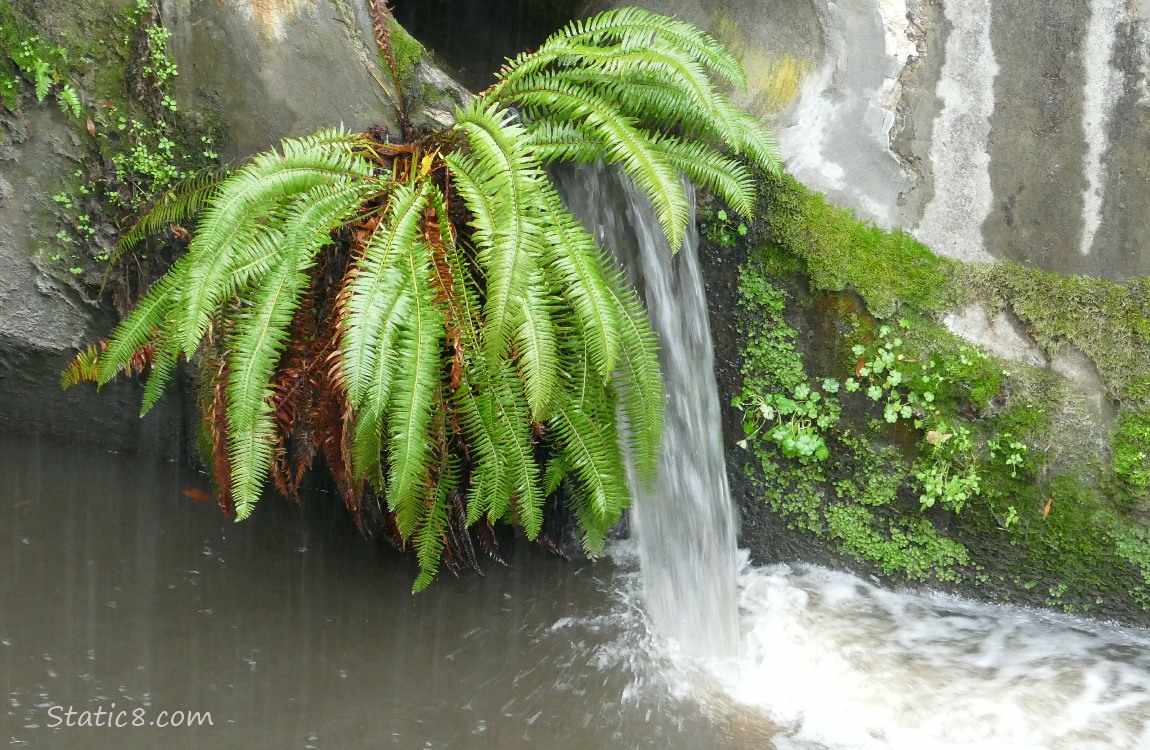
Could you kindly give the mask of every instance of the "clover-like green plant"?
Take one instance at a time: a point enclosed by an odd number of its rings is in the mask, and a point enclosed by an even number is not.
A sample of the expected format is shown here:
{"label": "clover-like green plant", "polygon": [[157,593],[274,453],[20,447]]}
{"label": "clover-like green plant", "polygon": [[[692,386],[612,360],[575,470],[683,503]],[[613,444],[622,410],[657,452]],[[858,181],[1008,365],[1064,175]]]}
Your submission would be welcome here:
{"label": "clover-like green plant", "polygon": [[508,62],[495,85],[458,112],[455,126],[410,143],[392,144],[377,131],[359,135],[330,129],[262,154],[216,183],[195,182],[185,197],[167,198],[157,209],[164,223],[200,211],[187,253],[148,291],[106,344],[89,346],[65,373],[65,384],[86,380],[106,383],[121,373],[149,370],[142,409],[151,409],[181,358],[199,364],[204,422],[221,503],[241,520],[251,514],[269,476],[283,494],[297,496],[303,473],[321,452],[350,510],[416,550],[421,570],[415,590],[431,582],[444,555],[451,563],[468,562],[497,521],[515,522],[533,539],[542,531],[544,501],[564,483],[588,550],[595,552],[629,501],[622,455],[630,450],[644,482],[656,472],[664,402],[654,337],[640,302],[608,254],[568,212],[544,168],[551,161],[615,163],[650,196],[672,248],[680,245],[689,212],[679,175],[704,183],[744,216],[755,203],[751,172],[738,157],[762,168],[777,169],[774,143],[761,123],[731,106],[711,78],[744,86],[739,63],[714,40],[691,25],[641,10],[624,9],[567,26],[532,54]]}

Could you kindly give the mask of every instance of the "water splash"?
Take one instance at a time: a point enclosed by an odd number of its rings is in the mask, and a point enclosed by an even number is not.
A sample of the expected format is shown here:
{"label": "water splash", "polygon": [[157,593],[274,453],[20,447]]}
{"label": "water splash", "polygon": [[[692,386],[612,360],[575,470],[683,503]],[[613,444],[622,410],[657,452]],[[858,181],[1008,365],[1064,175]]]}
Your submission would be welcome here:
{"label": "water splash", "polygon": [[747,744],[716,742],[715,747],[773,747],[783,750],[1141,750],[1150,749],[1150,637],[1144,632],[1016,607],[974,603],[946,595],[886,591],[852,575],[811,566],[744,567],[738,578],[742,644],[738,664],[708,665],[684,658],[652,637],[633,602],[636,592],[634,553],[624,545],[611,551],[620,572],[609,584],[616,603],[610,619],[563,622],[572,634],[590,626],[617,632],[613,645],[597,645],[588,662],[611,674],[629,674],[624,703],[661,705],[684,714],[699,711],[732,738],[759,737],[763,742]]}
{"label": "water splash", "polygon": [[[704,287],[698,263],[698,236],[692,210],[683,247],[673,255],[649,201],[631,184],[605,168],[564,172],[556,177],[569,208],[626,269],[643,296],[660,343],[660,361],[667,391],[666,423],[658,482],[652,489],[633,482],[632,525],[639,545],[645,605],[660,635],[674,639],[685,654],[705,658],[729,658],[737,655],[738,641],[735,583],[736,565],[736,527],[724,466],[720,414]],[[688,201],[693,206],[693,192],[688,184]]]}

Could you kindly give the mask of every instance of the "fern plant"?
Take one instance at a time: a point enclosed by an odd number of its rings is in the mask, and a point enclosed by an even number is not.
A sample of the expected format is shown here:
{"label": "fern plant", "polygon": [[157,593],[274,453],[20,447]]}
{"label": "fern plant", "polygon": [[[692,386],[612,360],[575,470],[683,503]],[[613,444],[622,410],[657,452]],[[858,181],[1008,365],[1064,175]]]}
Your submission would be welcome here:
{"label": "fern plant", "polygon": [[509,61],[493,87],[474,98],[452,128],[404,145],[337,129],[285,142],[218,181],[197,181],[182,197],[166,199],[131,237],[189,211],[201,211],[188,251],[148,292],[108,340],[83,352],[63,376],[65,385],[84,380],[105,384],[118,375],[148,370],[142,411],[152,408],[180,359],[197,362],[201,376],[201,403],[221,505],[239,520],[250,516],[269,476],[282,494],[297,497],[303,474],[322,453],[345,501],[365,529],[382,528],[400,545],[414,547],[421,567],[415,591],[431,582],[443,557],[453,564],[472,562],[498,522],[516,523],[532,540],[542,533],[544,501],[564,483],[588,552],[595,552],[630,500],[623,465],[624,450],[633,453],[641,480],[650,481],[657,470],[663,401],[654,335],[636,294],[607,254],[567,211],[544,167],[554,161],[615,163],[651,197],[672,248],[683,238],[688,211],[680,174],[709,186],[744,216],[754,204],[754,184],[746,163],[776,169],[775,145],[759,121],[734,109],[715,87],[715,80],[744,86],[740,65],[717,42],[688,23],[630,8],[605,13],[557,32],[537,52]]}

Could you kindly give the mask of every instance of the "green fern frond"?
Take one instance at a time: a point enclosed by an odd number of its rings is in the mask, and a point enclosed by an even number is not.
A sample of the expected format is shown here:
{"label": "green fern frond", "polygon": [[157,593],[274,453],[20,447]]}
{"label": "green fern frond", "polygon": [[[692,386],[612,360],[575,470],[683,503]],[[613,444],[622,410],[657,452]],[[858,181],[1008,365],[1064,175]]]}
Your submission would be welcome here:
{"label": "green fern frond", "polygon": [[353,267],[347,306],[349,317],[341,340],[342,368],[351,401],[358,409],[367,405],[380,409],[387,401],[386,382],[380,383],[377,375],[384,363],[380,361],[381,351],[387,352],[395,330],[387,325],[393,318],[406,277],[397,266],[400,258],[416,242],[420,232],[420,222],[428,200],[426,187],[399,186],[391,195],[387,212],[374,233],[362,259]]}
{"label": "green fern frond", "polygon": [[449,521],[448,513],[449,495],[458,485],[460,472],[458,462],[451,459],[442,469],[434,495],[421,521],[414,540],[420,572],[412,587],[412,593],[416,594],[425,589],[435,578],[445,546],[445,537]]}
{"label": "green fern frond", "polygon": [[369,163],[348,150],[349,142],[345,139],[335,139],[330,149],[310,148],[297,139],[282,141],[282,154],[272,151],[256,155],[250,164],[228,178],[208,202],[188,252],[192,260],[187,273],[187,283],[178,301],[180,329],[178,340],[185,355],[191,357],[206,331],[212,313],[220,303],[234,294],[237,286],[232,273],[256,254],[250,249],[266,241],[273,228],[261,225],[261,219],[272,214],[276,208],[307,192],[322,186],[344,187],[353,182],[367,182],[373,172]]}
{"label": "green fern frond", "polygon": [[[449,167],[463,166],[456,172],[457,188],[476,217],[476,235],[480,249],[478,259],[486,281],[484,345],[489,357],[503,357],[515,335],[515,319],[520,303],[532,287],[538,288],[542,276],[537,262],[543,251],[544,235],[537,216],[545,178],[539,164],[523,146],[524,128],[512,124],[510,113],[493,105],[481,110],[479,100],[471,108],[458,114],[456,125],[467,137],[473,158],[448,160]],[[536,408],[543,408],[544,404],[532,404]]]}
{"label": "green fern frond", "polygon": [[764,170],[777,175],[781,173],[782,165],[778,144],[773,134],[760,119],[754,116],[731,107],[728,103],[720,103],[729,109],[731,118],[736,127],[736,139],[731,145],[735,152],[747,157]]}
{"label": "green fern frond", "polygon": [[[473,384],[469,372],[465,370],[460,387],[455,394],[462,425],[472,451],[473,464],[468,495],[467,512],[467,524],[471,525],[490,512],[494,498],[506,496],[506,481],[499,446],[505,441],[504,426],[497,416],[497,411],[493,404],[493,395],[479,384]],[[489,379],[481,378],[478,383],[485,383]],[[479,367],[486,366],[484,361]]]}
{"label": "green fern frond", "polygon": [[292,148],[297,148],[301,151],[308,151],[316,149],[321,149],[334,152],[351,153],[359,150],[365,147],[364,134],[348,130],[345,126],[341,125],[336,127],[323,128],[310,135],[296,138],[285,142],[284,149],[285,153]]}
{"label": "green fern frond", "polygon": [[406,324],[397,340],[397,356],[403,365],[397,368],[393,377],[389,421],[389,446],[390,468],[388,487],[388,507],[394,512],[401,536],[406,539],[414,532],[419,518],[419,508],[426,494],[428,477],[431,469],[431,441],[427,433],[439,384],[440,360],[439,353],[444,333],[442,313],[433,305],[428,283],[431,263],[424,243],[412,243],[402,262],[408,277],[408,285],[414,289],[414,303]]}
{"label": "green fern frond", "polygon": [[[695,112],[720,141],[734,139],[734,123],[729,121],[730,109],[720,106],[721,101],[702,66],[698,63],[655,41],[641,48],[575,46],[551,54],[557,60],[565,60],[584,76],[573,79],[584,85],[590,84],[602,95],[604,89],[625,90],[632,81],[639,83],[658,81],[685,97],[677,108],[678,112]],[[552,76],[545,73],[548,55],[542,51],[530,57],[530,62],[508,72],[504,78],[506,95],[513,95],[519,84],[543,78],[572,80],[574,71],[565,71]],[[632,107],[621,109],[620,114],[631,116],[642,122],[651,122],[648,110],[658,102],[645,98],[631,98]]]}
{"label": "green fern frond", "polygon": [[[650,131],[673,131],[685,138],[705,141],[714,146],[721,145],[723,130],[708,116],[709,110],[693,106],[691,96],[673,83],[657,75],[641,75],[633,71],[621,71],[611,76],[605,76],[600,70],[577,68],[564,70],[551,74],[553,78],[578,87],[591,90],[610,102],[620,114],[633,118]],[[533,123],[550,123],[549,114],[544,111],[532,111]]]}
{"label": "green fern frond", "polygon": [[62,110],[77,118],[81,115],[83,108],[82,100],[79,94],[73,86],[69,84],[64,84],[57,93],[58,102]]}
{"label": "green fern frond", "polygon": [[211,197],[218,186],[230,173],[230,168],[222,167],[200,171],[178,182],[159,196],[151,207],[120,239],[108,264],[113,264],[125,253],[145,238],[174,224],[179,224],[198,213]]}
{"label": "green fern frond", "polygon": [[575,514],[578,527],[581,533],[580,540],[582,548],[589,559],[596,560],[602,553],[605,540],[610,530],[610,526],[604,528],[602,519],[594,512],[586,494],[577,483],[570,483],[567,491],[568,499],[568,505]]}
{"label": "green fern frond", "polygon": [[617,521],[622,511],[629,503],[629,495],[624,480],[625,473],[620,458],[620,449],[612,427],[596,423],[579,409],[567,408],[558,413],[552,423],[560,444],[565,462],[570,465],[590,503],[590,509],[596,520],[596,525],[608,528]]}
{"label": "green fern frond", "polygon": [[530,419],[526,400],[517,388],[518,380],[512,375],[496,383],[496,400],[499,418],[503,425],[504,440],[501,445],[501,457],[506,469],[510,494],[493,500],[487,517],[493,522],[499,520],[508,511],[510,498],[514,496],[516,515],[528,539],[534,540],[542,526],[542,508],[545,498],[542,494],[539,467],[534,458],[531,442]]}
{"label": "green fern frond", "polygon": [[[731,83],[741,90],[746,90],[746,80],[739,61],[715,39],[697,27],[673,18],[635,7],[605,11],[587,20],[572,21],[563,29],[549,37],[536,54],[546,54],[556,47],[580,44],[593,45],[616,44],[629,49],[645,49],[656,41],[674,49],[685,57],[696,60],[719,77]],[[507,67],[512,68],[530,55],[524,53]]]}
{"label": "green fern frond", "polygon": [[753,214],[756,192],[754,180],[749,171],[738,161],[724,156],[697,142],[685,142],[669,136],[652,138],[652,148],[659,153],[680,172],[697,184],[709,188],[739,214],[749,219]]}
{"label": "green fern frond", "polygon": [[114,378],[126,367],[134,355],[155,339],[158,331],[164,329],[169,320],[169,315],[184,284],[190,262],[186,254],[164,276],[157,280],[138,303],[132,313],[116,327],[105,350],[98,358],[98,384],[102,386]]}
{"label": "green fern frond", "polygon": [[550,305],[546,296],[534,289],[529,288],[526,295],[519,300],[519,309],[515,315],[515,336],[526,396],[534,419],[538,421],[548,419],[558,390],[558,348],[555,331],[552,324]]}
{"label": "green fern frond", "polygon": [[460,414],[461,423],[470,446],[473,465],[467,502],[467,524],[471,525],[490,512],[493,499],[509,496],[510,490],[499,447],[512,439],[508,420],[502,419],[496,401],[495,377],[491,372],[488,359],[482,354],[480,330],[482,313],[475,295],[475,283],[457,245],[449,249],[454,269],[458,270],[456,307],[459,313],[460,336],[465,350],[465,366],[461,374],[460,386],[454,395],[453,401]]}
{"label": "green fern frond", "polygon": [[555,123],[545,120],[532,122],[528,132],[527,145],[542,163],[561,161],[585,164],[593,163],[603,157],[605,146],[599,138],[583,129],[565,122]]}
{"label": "green fern frond", "polygon": [[167,331],[163,331],[156,341],[149,374],[145,384],[140,413],[141,418],[152,409],[162,395],[166,386],[175,370],[179,357],[179,351],[170,338]]}
{"label": "green fern frond", "polygon": [[689,213],[685,195],[677,174],[659,155],[651,150],[648,136],[636,127],[634,119],[620,116],[610,102],[591,91],[579,89],[564,82],[538,77],[524,80],[521,85],[509,89],[512,98],[524,105],[548,110],[555,119],[564,118],[601,138],[606,146],[604,158],[608,163],[620,164],[624,171],[651,200],[664,233],[675,252],[681,245]]}
{"label": "green fern frond", "polygon": [[70,361],[61,375],[60,383],[62,390],[84,382],[98,382],[99,374],[99,359],[101,351],[99,344],[93,343],[82,350]]}
{"label": "green fern frond", "polygon": [[361,189],[353,185],[339,188],[320,188],[302,196],[289,208],[283,232],[283,248],[277,265],[251,293],[251,308],[237,320],[231,343],[230,370],[227,394],[230,457],[232,461],[232,489],[238,521],[247,517],[258,498],[270,464],[274,442],[270,398],[273,394],[271,382],[273,372],[287,341],[289,327],[309,282],[306,270],[322,247],[330,242],[332,228],[341,223],[358,204]]}
{"label": "green fern frond", "polygon": [[255,301],[251,310],[237,321],[232,343],[231,368],[227,392],[228,438],[232,472],[232,491],[237,521],[247,518],[258,500],[268,473],[274,446],[274,421],[269,400],[273,394],[270,384],[271,373],[287,339],[287,330],[299,298],[307,284],[307,276],[300,271],[300,257],[294,254],[285,254],[277,267],[261,287],[254,292]]}
{"label": "green fern frond", "polygon": [[629,441],[639,478],[648,483],[653,482],[658,470],[661,440],[663,429],[664,390],[659,368],[656,337],[650,326],[638,296],[617,273],[612,294],[617,306],[618,318],[623,328],[624,357],[623,364],[624,377],[618,381],[621,402],[626,416]]}
{"label": "green fern frond", "polygon": [[603,271],[613,264],[598,246],[592,236],[567,210],[552,187],[545,191],[549,233],[544,265],[569,303],[588,342],[587,352],[592,364],[605,380],[612,376],[621,349],[620,328],[609,280]]}
{"label": "green fern frond", "polygon": [[544,494],[549,496],[558,491],[563,482],[568,476],[570,472],[570,468],[561,455],[550,458],[552,459],[548,461],[544,474],[543,481],[543,488]]}

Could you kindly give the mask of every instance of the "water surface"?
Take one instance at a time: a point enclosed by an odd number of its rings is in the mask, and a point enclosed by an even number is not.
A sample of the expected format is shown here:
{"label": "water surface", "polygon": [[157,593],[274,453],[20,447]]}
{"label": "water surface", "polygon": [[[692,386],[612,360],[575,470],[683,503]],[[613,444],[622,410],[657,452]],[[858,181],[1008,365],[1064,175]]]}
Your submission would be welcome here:
{"label": "water surface", "polygon": [[[738,581],[741,662],[712,666],[685,658],[675,644],[653,637],[642,609],[636,554],[626,543],[613,550],[614,560],[593,565],[564,562],[523,545],[511,548],[512,567],[489,566],[486,577],[446,575],[419,597],[408,593],[416,571],[411,562],[361,538],[333,497],[314,491],[300,508],[269,497],[246,524],[235,524],[180,492],[206,483],[175,464],[8,435],[0,437],[0,709],[0,741],[14,748],[556,748],[938,750],[1142,750],[1150,747],[1150,639],[1143,633],[1050,614],[971,603],[948,597],[884,591],[849,575],[813,568],[743,569]],[[214,725],[191,728],[49,728],[52,707],[109,708],[210,711]]]}
{"label": "water surface", "polygon": [[[524,546],[511,549],[512,568],[489,565],[486,577],[444,575],[431,589],[413,598],[409,591],[416,572],[410,561],[362,539],[333,496],[308,495],[302,508],[267,497],[245,524],[225,520],[214,507],[182,496],[187,487],[207,488],[204,478],[158,460],[69,447],[44,439],[0,435],[0,681],[0,745],[37,748],[571,748],[721,748],[724,730],[701,712],[662,697],[623,699],[634,675],[626,670],[600,670],[600,651],[615,648],[618,599],[611,594],[612,566],[571,564]],[[146,708],[149,721],[161,710],[210,711],[214,726],[189,728],[51,728],[51,706],[112,710]],[[631,613],[624,621],[642,628],[642,617]]]}

